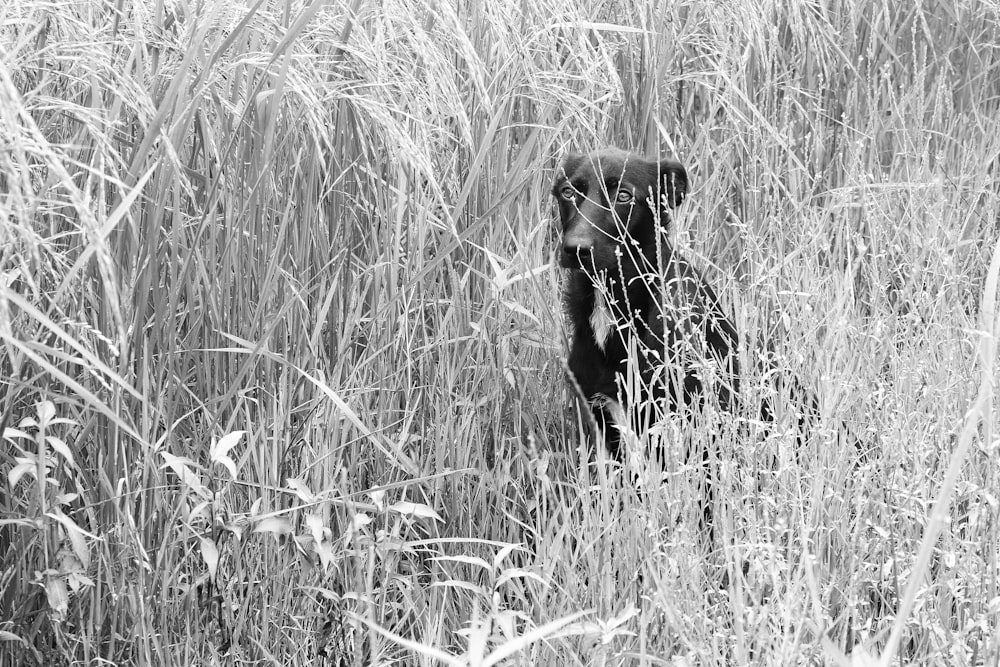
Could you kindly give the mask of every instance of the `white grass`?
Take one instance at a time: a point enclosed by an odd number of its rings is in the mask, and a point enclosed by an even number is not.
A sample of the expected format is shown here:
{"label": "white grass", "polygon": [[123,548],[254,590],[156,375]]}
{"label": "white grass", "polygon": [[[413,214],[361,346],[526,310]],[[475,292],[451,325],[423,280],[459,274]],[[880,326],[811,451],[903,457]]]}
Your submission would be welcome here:
{"label": "white grass", "polygon": [[[1000,66],[996,3],[765,2],[655,4],[357,2],[53,3],[21,0],[0,4],[0,415],[5,490],[0,499],[0,664],[671,664],[996,664],[1000,657],[1000,472],[995,411],[997,244]],[[558,271],[547,268],[556,238],[548,189],[559,156],[608,144],[683,160],[695,187],[676,220],[675,243],[707,273],[744,334],[746,367],[761,349],[818,391],[825,423],[802,449],[781,429],[748,441],[726,420],[691,431],[662,423],[664,445],[682,451],[680,440],[718,443],[716,510],[724,548],[707,555],[696,539],[698,472],[675,455],[662,488],[637,494],[608,462],[593,465],[565,377]],[[860,464],[831,431],[846,421],[874,451]],[[751,369],[748,396],[772,386]]]}

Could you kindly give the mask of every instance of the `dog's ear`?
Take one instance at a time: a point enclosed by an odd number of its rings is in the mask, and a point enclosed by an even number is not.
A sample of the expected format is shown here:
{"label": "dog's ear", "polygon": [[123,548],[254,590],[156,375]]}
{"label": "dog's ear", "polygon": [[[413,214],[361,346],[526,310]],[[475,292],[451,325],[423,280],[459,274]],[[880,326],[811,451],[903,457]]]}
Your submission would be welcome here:
{"label": "dog's ear", "polygon": [[681,163],[672,159],[661,159],[658,164],[658,172],[665,201],[670,208],[677,208],[688,193],[689,183],[687,172]]}
{"label": "dog's ear", "polygon": [[575,173],[586,156],[578,153],[569,153],[564,159],[561,165],[557,167],[554,182],[559,184],[568,179]]}

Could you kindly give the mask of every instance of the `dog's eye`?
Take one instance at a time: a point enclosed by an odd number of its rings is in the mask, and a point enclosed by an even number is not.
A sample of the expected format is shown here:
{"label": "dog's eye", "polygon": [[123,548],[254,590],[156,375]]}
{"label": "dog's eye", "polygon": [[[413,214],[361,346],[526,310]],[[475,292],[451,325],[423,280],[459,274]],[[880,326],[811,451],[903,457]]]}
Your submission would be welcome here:
{"label": "dog's eye", "polygon": [[631,191],[624,189],[618,189],[616,196],[616,201],[619,203],[629,203],[633,201],[634,197]]}
{"label": "dog's eye", "polygon": [[560,189],[559,193],[562,198],[566,200],[574,200],[576,197],[576,193],[575,189],[568,185]]}

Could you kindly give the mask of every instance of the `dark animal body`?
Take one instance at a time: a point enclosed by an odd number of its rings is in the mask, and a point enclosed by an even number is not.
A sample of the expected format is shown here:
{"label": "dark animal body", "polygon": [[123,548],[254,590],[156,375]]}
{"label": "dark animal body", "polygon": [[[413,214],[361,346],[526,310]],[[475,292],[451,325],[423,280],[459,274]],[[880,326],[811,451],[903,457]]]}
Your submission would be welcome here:
{"label": "dark animal body", "polygon": [[[614,149],[567,157],[558,173],[552,192],[558,202],[563,235],[558,262],[569,271],[564,296],[573,336],[567,365],[583,398],[589,405],[608,452],[619,461],[625,461],[622,432],[641,435],[658,415],[668,411],[696,420],[710,400],[721,410],[737,413],[740,401],[739,336],[711,286],[689,262],[672,248],[665,233],[672,211],[688,193],[688,176],[682,164],[670,159],[649,160]],[[702,466],[699,525],[710,545],[714,540],[713,513],[714,497],[711,479],[709,441],[702,444],[700,455],[687,450],[688,460],[695,454]],[[799,444],[818,416],[818,400],[793,377],[788,385],[797,416]],[[772,405],[763,400],[754,416],[767,423],[773,419]],[[649,453],[659,460],[665,453],[657,447]],[[849,436],[863,457],[861,443]]]}
{"label": "dark animal body", "polygon": [[672,160],[647,160],[614,149],[567,157],[559,172],[552,192],[558,202],[562,226],[561,265],[571,270],[565,289],[565,303],[573,332],[568,366],[603,433],[605,445],[612,456],[622,459],[620,430],[626,425],[614,422],[614,402],[621,402],[629,364],[639,373],[640,396],[631,395],[631,404],[665,402],[669,411],[695,411],[705,404],[707,384],[723,410],[733,410],[739,394],[738,336],[714,292],[698,271],[672,248],[664,235],[671,209],[679,205],[688,191],[688,176],[682,165]]}
{"label": "dark animal body", "polygon": [[[584,155],[570,155],[559,169],[552,193],[558,202],[562,233],[559,263],[569,271],[564,296],[573,336],[567,365],[583,398],[590,406],[608,452],[621,462],[624,458],[622,432],[640,435],[651,425],[650,416],[668,411],[696,418],[710,400],[723,411],[740,412],[739,336],[715,293],[699,272],[672,248],[665,233],[673,209],[680,205],[688,191],[688,176],[683,166],[672,159],[648,160],[613,148]],[[819,416],[818,398],[794,377],[786,378],[774,373],[776,388],[785,384],[798,425],[796,442],[800,445]],[[709,464],[712,458],[708,446],[703,446],[699,459],[703,466],[700,525],[710,545],[714,540],[712,513],[714,501]],[[869,449],[840,423],[837,436],[846,438],[862,461],[868,458]],[[771,422],[777,415],[765,399],[752,412],[762,422]],[[650,453],[659,459],[664,452],[655,450]]]}

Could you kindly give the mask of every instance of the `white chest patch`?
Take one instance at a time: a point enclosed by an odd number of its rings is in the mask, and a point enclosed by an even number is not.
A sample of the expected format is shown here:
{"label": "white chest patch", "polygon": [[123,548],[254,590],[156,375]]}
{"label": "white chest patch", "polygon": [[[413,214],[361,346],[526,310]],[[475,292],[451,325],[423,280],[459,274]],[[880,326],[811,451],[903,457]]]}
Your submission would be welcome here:
{"label": "white chest patch", "polygon": [[614,327],[614,319],[610,311],[605,295],[602,294],[600,290],[595,289],[594,307],[589,320],[594,336],[595,341],[600,349],[604,351],[608,340]]}

